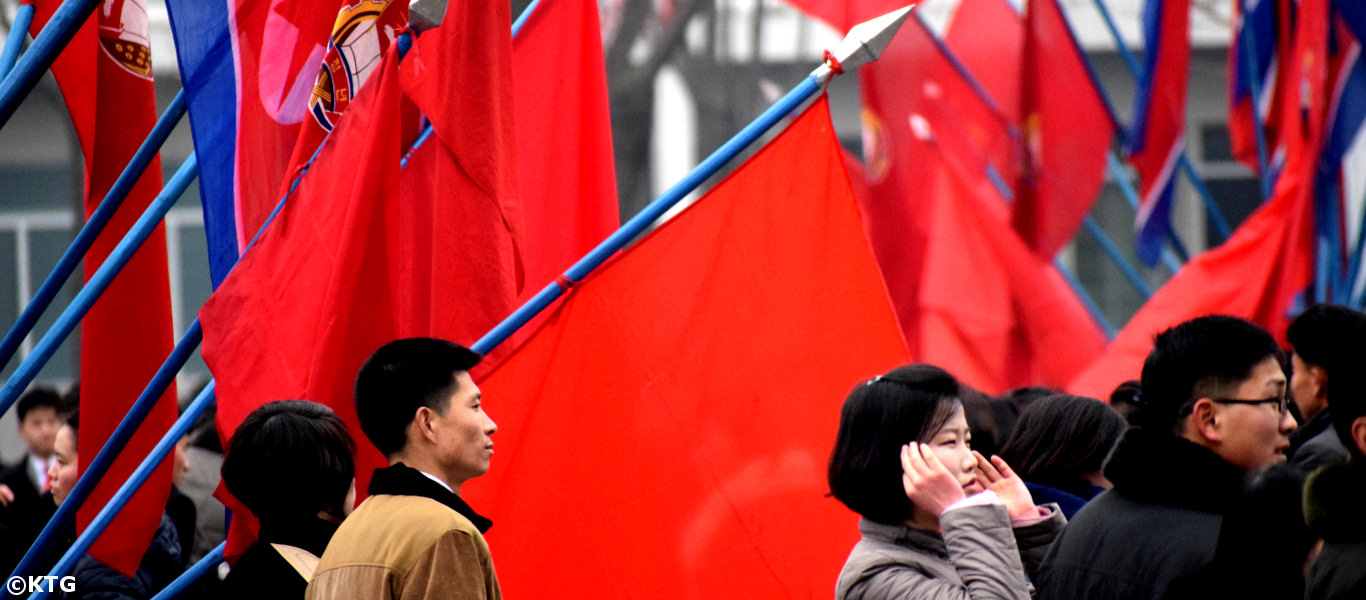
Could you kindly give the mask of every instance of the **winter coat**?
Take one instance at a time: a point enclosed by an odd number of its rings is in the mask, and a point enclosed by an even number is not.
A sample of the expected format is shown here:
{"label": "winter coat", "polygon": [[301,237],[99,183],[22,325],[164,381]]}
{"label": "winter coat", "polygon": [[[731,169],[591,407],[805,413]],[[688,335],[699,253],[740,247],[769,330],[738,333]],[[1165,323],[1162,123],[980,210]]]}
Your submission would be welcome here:
{"label": "winter coat", "polygon": [[87,554],[79,560],[72,573],[75,578],[75,593],[66,597],[86,600],[144,600],[149,599],[180,575],[182,562],[178,533],[168,516],[163,513],[159,526],[134,576],[130,578]]}
{"label": "winter coat", "polygon": [[1327,467],[1312,476],[1306,489],[1305,515],[1312,531],[1324,539],[1323,549],[1310,569],[1305,596],[1307,600],[1354,599],[1366,598],[1366,507],[1361,503],[1366,494],[1366,465],[1345,464]]}
{"label": "winter coat", "polygon": [[316,518],[307,518],[285,523],[263,523],[259,537],[236,562],[218,590],[218,597],[224,600],[246,598],[253,600],[298,600],[304,597],[308,581],[272,544],[283,544],[302,549],[317,557],[323,554],[338,525]]}
{"label": "winter coat", "polygon": [[1290,435],[1291,446],[1287,453],[1288,461],[1307,475],[1324,466],[1346,462],[1349,457],[1348,450],[1332,425],[1330,409],[1324,409]]}
{"label": "winter coat", "polygon": [[1123,435],[1103,470],[1115,488],[1097,496],[1078,512],[1053,545],[1043,563],[1037,582],[1040,599],[1072,600],[1086,598],[1127,599],[1220,597],[1208,591],[1224,511],[1239,499],[1243,472],[1206,448],[1175,436],[1132,428]]}
{"label": "winter coat", "polygon": [[1012,529],[1007,513],[1001,505],[976,505],[951,510],[939,518],[942,535],[902,525],[888,525],[861,518],[859,525],[862,538],[851,552],[838,578],[836,600],[1014,598],[1029,598],[1032,593],[1028,578],[1036,569],[1043,554],[1066,522],[1057,505],[1050,506],[1051,515],[1042,521]]}
{"label": "winter coat", "polygon": [[305,596],[310,600],[395,599],[501,600],[501,593],[488,548],[482,534],[492,523],[472,510],[462,499],[419,471],[400,463],[375,471],[369,490],[370,495],[340,526],[322,556]]}
{"label": "winter coat", "polygon": [[1079,482],[1075,485],[1066,488],[1034,482],[1026,481],[1026,485],[1035,504],[1041,506],[1047,504],[1054,503],[1058,505],[1066,518],[1070,520],[1086,503],[1105,489],[1083,482]]}

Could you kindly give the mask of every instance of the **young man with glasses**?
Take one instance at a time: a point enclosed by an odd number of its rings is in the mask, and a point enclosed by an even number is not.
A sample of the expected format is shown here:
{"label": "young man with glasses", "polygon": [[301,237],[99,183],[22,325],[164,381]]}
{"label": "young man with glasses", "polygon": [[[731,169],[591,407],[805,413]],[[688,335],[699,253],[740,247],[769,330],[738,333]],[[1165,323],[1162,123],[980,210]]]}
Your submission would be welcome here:
{"label": "young man with glasses", "polygon": [[1287,382],[1278,345],[1266,331],[1242,319],[1211,315],[1188,321],[1159,334],[1143,366],[1138,411],[1104,467],[1104,475],[1115,485],[1078,512],[1049,551],[1038,576],[1039,599],[1108,598],[1219,598],[1213,567],[1225,513],[1240,502],[1244,476],[1283,461],[1295,423],[1287,408]]}

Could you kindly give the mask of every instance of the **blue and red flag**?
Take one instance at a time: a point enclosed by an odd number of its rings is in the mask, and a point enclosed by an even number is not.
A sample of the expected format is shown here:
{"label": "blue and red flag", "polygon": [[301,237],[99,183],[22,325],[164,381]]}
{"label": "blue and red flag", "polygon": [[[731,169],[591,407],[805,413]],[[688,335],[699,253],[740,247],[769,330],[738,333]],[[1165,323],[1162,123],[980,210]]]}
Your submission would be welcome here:
{"label": "blue and red flag", "polygon": [[[216,286],[277,204],[280,187],[289,176],[289,163],[329,41],[329,34],[338,15],[336,0],[227,0],[220,2],[167,0],[189,106],[192,133],[201,163],[201,195],[205,214],[212,278]],[[370,4],[369,0],[355,0],[356,6]]]}
{"label": "blue and red flag", "polygon": [[1361,298],[1366,284],[1361,272],[1363,219],[1366,215],[1366,62],[1361,59],[1363,25],[1366,25],[1366,7],[1354,2],[1335,2],[1334,13],[1337,18],[1334,23],[1328,70],[1329,93],[1322,154],[1317,183],[1317,227],[1322,255],[1320,262],[1330,298],[1337,303],[1348,304],[1353,297]]}
{"label": "blue and red flag", "polygon": [[1140,201],[1135,227],[1136,252],[1139,259],[1149,266],[1155,265],[1159,258],[1166,233],[1170,227],[1170,216],[1175,187],[1175,174],[1179,158],[1184,151],[1185,139],[1184,125],[1190,49],[1189,38],[1189,0],[1147,0],[1143,16],[1145,45],[1144,67],[1135,100],[1134,121],[1127,150],[1129,160],[1138,172],[1140,183]]}
{"label": "blue and red flag", "polygon": [[[1273,116],[1282,93],[1282,82],[1278,75],[1285,60],[1282,54],[1291,48],[1291,6],[1289,0],[1238,0],[1233,5],[1234,13],[1228,62],[1229,78],[1229,130],[1233,157],[1260,174],[1263,159],[1270,161],[1272,173],[1284,154],[1276,153],[1278,147]],[[1259,157],[1258,143],[1259,127],[1263,138],[1265,157]]]}

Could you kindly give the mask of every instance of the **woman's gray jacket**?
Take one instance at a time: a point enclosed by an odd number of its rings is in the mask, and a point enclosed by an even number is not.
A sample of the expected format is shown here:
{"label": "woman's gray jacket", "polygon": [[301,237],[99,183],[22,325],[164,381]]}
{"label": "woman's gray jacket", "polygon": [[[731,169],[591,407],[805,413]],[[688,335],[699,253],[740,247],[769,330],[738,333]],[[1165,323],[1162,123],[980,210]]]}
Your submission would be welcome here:
{"label": "woman's gray jacket", "polygon": [[901,525],[886,525],[862,518],[858,524],[863,537],[852,550],[838,578],[836,600],[923,599],[927,600],[994,599],[1027,599],[1033,595],[1033,587],[1029,582],[1050,545],[1067,522],[1056,505],[1049,505],[1050,516],[1035,523],[1013,528],[1004,507],[999,505],[974,505],[951,510],[940,517],[941,534]]}

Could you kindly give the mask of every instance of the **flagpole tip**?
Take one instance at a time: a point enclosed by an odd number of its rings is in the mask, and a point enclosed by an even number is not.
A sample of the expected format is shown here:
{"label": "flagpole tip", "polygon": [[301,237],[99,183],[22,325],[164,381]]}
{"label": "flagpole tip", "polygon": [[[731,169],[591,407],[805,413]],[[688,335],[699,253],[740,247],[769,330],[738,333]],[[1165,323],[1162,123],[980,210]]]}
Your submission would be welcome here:
{"label": "flagpole tip", "polygon": [[911,4],[854,26],[832,53],[843,70],[853,70],[876,60],[889,44],[916,5]]}
{"label": "flagpole tip", "polygon": [[409,5],[409,18],[410,26],[419,32],[425,32],[442,24],[449,0],[412,0]]}

